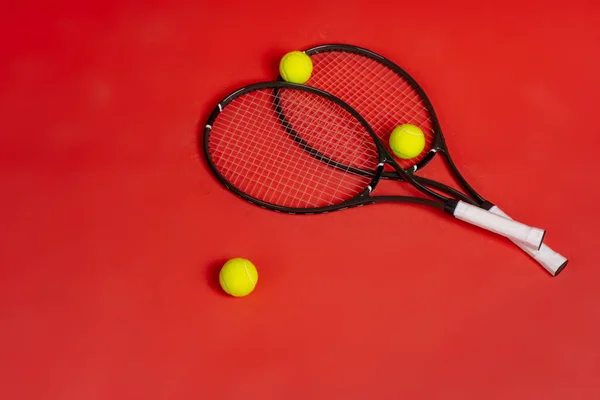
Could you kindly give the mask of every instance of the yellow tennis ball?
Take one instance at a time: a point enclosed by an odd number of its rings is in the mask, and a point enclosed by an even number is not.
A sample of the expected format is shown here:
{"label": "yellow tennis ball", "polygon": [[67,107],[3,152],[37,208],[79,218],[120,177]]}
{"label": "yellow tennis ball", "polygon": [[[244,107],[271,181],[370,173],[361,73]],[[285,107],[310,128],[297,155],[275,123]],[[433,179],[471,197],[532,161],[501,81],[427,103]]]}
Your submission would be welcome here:
{"label": "yellow tennis ball", "polygon": [[279,68],[281,77],[288,82],[302,84],[309,80],[313,70],[313,66],[312,61],[308,55],[300,51],[293,51],[284,55],[281,60]]}
{"label": "yellow tennis ball", "polygon": [[410,159],[419,155],[423,150],[425,146],[425,138],[422,130],[417,126],[410,124],[405,124],[395,128],[392,133],[389,140],[390,147],[395,155],[403,159]]}
{"label": "yellow tennis ball", "polygon": [[257,283],[258,275],[256,268],[249,260],[242,258],[233,258],[226,262],[222,267],[219,276],[220,284],[224,291],[229,294],[236,297],[242,297],[251,293],[254,289]]}

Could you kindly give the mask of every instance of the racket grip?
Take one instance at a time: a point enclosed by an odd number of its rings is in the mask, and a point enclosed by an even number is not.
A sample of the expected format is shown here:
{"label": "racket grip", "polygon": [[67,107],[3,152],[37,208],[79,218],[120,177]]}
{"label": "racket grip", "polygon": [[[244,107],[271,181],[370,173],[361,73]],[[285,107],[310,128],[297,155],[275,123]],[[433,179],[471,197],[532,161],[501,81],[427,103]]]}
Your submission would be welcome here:
{"label": "racket grip", "polygon": [[508,218],[503,217],[481,208],[458,200],[452,214],[457,218],[461,220],[506,237],[514,241],[518,241],[534,250],[538,250],[541,246],[545,234],[544,230],[526,225]]}
{"label": "racket grip", "polygon": [[[534,250],[517,241],[513,241],[518,247],[530,256],[542,266],[547,271],[553,276],[555,276],[562,271],[569,261],[567,259],[544,244],[542,244],[539,250]],[[497,215],[510,219],[512,219],[495,205],[488,210]]]}

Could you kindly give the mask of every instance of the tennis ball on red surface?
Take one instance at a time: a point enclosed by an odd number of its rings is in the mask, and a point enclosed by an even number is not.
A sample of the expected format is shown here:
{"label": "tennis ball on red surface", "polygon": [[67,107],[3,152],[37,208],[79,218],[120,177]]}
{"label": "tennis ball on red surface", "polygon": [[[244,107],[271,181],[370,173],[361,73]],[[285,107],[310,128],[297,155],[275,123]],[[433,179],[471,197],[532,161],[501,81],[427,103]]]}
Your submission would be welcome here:
{"label": "tennis ball on red surface", "polygon": [[236,297],[242,297],[251,293],[254,289],[257,283],[258,275],[256,268],[249,260],[242,258],[233,258],[226,262],[222,267],[219,276],[220,285],[226,293]]}
{"label": "tennis ball on red surface", "polygon": [[284,55],[281,60],[279,68],[281,77],[288,82],[302,84],[309,80],[313,70],[313,66],[312,61],[308,55],[300,51],[293,51]]}
{"label": "tennis ball on red surface", "polygon": [[425,138],[422,130],[417,126],[410,124],[404,124],[395,128],[392,133],[389,140],[390,147],[395,155],[403,159],[410,159],[419,155],[423,150],[425,146]]}

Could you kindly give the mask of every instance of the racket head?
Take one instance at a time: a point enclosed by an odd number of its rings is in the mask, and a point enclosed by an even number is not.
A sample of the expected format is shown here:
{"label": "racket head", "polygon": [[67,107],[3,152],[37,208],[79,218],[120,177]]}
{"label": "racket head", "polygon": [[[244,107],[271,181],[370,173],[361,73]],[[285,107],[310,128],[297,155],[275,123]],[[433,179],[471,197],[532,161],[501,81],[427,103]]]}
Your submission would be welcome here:
{"label": "racket head", "polygon": [[313,72],[310,79],[304,84],[326,91],[346,102],[364,117],[389,152],[394,155],[389,146],[389,135],[396,126],[407,123],[419,126],[425,135],[426,143],[423,152],[417,157],[407,160],[394,157],[397,163],[406,171],[415,172],[428,164],[439,150],[445,151],[445,145],[440,124],[431,102],[420,85],[404,70],[388,59],[372,51],[356,46],[344,44],[327,44],[304,50],[310,56],[313,63]]}
{"label": "racket head", "polygon": [[[306,214],[323,213],[373,203],[374,199],[369,195],[381,178],[386,151],[374,132],[362,116],[346,103],[332,95],[316,88],[280,81],[258,83],[244,87],[227,96],[217,104],[205,124],[203,136],[203,150],[209,167],[218,180],[229,190],[251,203],[271,210],[293,214]],[[369,173],[361,174],[350,171],[354,166]],[[328,155],[323,158],[314,153],[316,149]],[[340,165],[333,165],[331,160],[337,157]]]}

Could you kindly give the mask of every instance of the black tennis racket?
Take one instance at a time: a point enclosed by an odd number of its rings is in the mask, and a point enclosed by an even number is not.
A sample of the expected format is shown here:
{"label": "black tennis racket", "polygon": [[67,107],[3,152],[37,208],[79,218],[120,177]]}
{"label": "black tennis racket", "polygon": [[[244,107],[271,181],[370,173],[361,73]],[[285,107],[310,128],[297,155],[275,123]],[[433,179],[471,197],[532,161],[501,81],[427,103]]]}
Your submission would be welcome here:
{"label": "black tennis racket", "polygon": [[[410,75],[394,63],[380,55],[366,49],[348,45],[332,44],[314,47],[304,52],[311,57],[314,67],[312,76],[306,84],[323,90],[330,93],[346,102],[364,117],[380,139],[387,145],[390,133],[396,126],[407,123],[419,126],[424,132],[426,139],[426,149],[418,156],[409,160],[395,159],[407,172],[413,174],[429,163],[436,154],[442,154],[450,170],[461,186],[471,197],[467,196],[451,187],[432,180],[413,175],[413,179],[419,183],[480,207],[498,215],[509,218],[503,211],[477,193],[468,183],[458,170],[451,158],[438,119],[431,103],[424,91]],[[538,250],[515,240],[517,245],[538,262],[552,275],[557,275],[567,264],[568,260],[545,245]],[[395,171],[384,171],[382,179],[403,179],[402,175]]]}
{"label": "black tennis racket", "polygon": [[[346,103],[331,94],[312,87],[281,82],[268,82],[251,85],[234,92],[221,101],[210,115],[204,130],[204,152],[211,170],[225,187],[252,203],[275,211],[303,214],[322,213],[386,201],[415,203],[441,209],[459,219],[509,238],[527,243],[538,249],[546,232],[497,215],[457,199],[444,196],[417,182],[399,166],[363,117]],[[385,165],[390,165],[406,181],[430,198],[406,196],[371,196],[382,176]]]}

